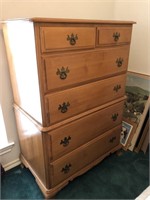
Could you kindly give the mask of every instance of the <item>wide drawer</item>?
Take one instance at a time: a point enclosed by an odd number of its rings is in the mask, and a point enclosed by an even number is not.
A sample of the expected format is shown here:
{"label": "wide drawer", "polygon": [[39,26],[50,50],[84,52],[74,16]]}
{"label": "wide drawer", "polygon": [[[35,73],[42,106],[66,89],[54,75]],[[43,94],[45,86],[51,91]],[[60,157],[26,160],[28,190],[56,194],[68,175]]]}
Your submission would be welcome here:
{"label": "wide drawer", "polygon": [[62,54],[45,57],[43,58],[44,60],[43,64],[44,64],[43,68],[45,75],[45,92],[56,89],[81,83],[88,81],[89,81],[103,77],[108,76],[125,71],[126,71],[128,64],[129,49],[129,45],[124,45],[126,46],[116,48],[116,47],[112,48],[89,51],[85,53],[82,52],[73,54],[69,53],[62,55]]}
{"label": "wide drawer", "polygon": [[95,27],[40,27],[41,45],[41,49],[43,53],[46,52],[54,51],[59,50],[72,50],[80,48],[93,48],[95,47],[95,43],[96,31]]}
{"label": "wide drawer", "polygon": [[124,43],[130,43],[131,39],[132,27],[130,26],[126,27],[122,27],[116,26],[118,27],[110,26],[101,26],[103,27],[98,27],[97,32],[98,30],[98,45],[118,45]]}
{"label": "wide drawer", "polygon": [[52,186],[53,186],[68,178],[68,177],[72,175],[76,172],[83,168],[97,159],[110,150],[118,145],[120,141],[120,137],[121,127],[120,125],[113,129],[104,134],[104,135],[97,138],[87,144],[68,154],[50,164],[51,174],[53,174],[52,181]]}
{"label": "wide drawer", "polygon": [[46,106],[47,104],[46,110],[47,110],[49,114],[47,117],[47,125],[55,123],[68,118],[75,115],[106,103],[124,96],[125,91],[125,87],[126,75],[124,74],[122,75],[121,75],[106,79],[89,84],[81,85],[83,86],[76,87],[59,92],[54,93],[46,95],[45,98]]}
{"label": "wide drawer", "polygon": [[51,160],[55,160],[69,152],[84,144],[116,126],[122,123],[122,117],[123,107],[124,101],[122,101],[118,103],[98,111],[85,117],[84,117],[64,126],[61,127],[53,131],[49,132],[51,144]]}

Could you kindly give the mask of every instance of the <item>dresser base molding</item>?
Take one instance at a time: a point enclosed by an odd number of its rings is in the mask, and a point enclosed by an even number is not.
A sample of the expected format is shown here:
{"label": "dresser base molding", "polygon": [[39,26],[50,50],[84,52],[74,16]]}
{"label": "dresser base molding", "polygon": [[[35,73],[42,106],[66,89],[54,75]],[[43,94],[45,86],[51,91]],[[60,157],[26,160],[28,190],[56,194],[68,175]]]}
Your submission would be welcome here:
{"label": "dresser base molding", "polygon": [[36,181],[38,185],[46,199],[51,198],[52,198],[63,188],[70,182],[68,181],[72,181],[75,178],[85,173],[93,167],[97,165],[99,163],[106,157],[120,149],[121,149],[121,145],[119,143],[119,145],[109,151],[102,156],[97,159],[96,160],[85,167],[83,168],[79,171],[71,176],[61,183],[54,187],[50,189],[47,189],[42,182],[34,170],[29,163],[24,157],[21,153],[21,155],[20,158],[23,165],[27,168],[29,168],[29,169],[35,178]]}

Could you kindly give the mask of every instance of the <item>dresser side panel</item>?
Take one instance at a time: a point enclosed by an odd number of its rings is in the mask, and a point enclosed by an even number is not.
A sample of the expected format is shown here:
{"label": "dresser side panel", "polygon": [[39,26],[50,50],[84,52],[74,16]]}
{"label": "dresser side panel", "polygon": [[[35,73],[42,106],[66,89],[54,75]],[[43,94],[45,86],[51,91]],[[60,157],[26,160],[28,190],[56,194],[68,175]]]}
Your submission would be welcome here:
{"label": "dresser side panel", "polygon": [[39,86],[36,57],[35,44],[34,32],[33,23],[28,21],[25,21],[19,20],[17,21],[12,21],[7,23],[3,25],[3,30],[6,47],[6,49],[8,57],[9,66],[11,77],[12,84],[15,103],[19,106],[35,119],[37,121],[41,124],[42,124],[41,106]]}
{"label": "dresser side panel", "polygon": [[21,112],[21,110],[15,108],[15,113],[17,125],[19,139],[21,151],[21,160],[25,165],[24,160],[28,163],[27,166],[35,176],[36,178],[40,180],[40,182],[46,186],[50,185],[46,177],[46,176],[48,172],[46,169],[46,162],[47,162],[45,158],[46,158],[44,154],[44,142],[43,134],[31,120]]}

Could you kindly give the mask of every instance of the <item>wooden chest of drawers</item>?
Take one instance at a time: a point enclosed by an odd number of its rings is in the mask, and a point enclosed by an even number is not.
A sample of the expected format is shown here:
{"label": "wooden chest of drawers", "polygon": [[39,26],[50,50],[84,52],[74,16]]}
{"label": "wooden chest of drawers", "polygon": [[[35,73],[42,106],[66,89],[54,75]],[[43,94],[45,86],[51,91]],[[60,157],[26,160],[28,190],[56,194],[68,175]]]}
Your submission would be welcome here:
{"label": "wooden chest of drawers", "polygon": [[27,20],[15,20],[9,21],[3,24],[3,28],[10,69],[14,98],[14,107],[17,124],[21,150],[21,160],[24,165],[29,168],[35,177],[39,186],[46,197],[52,197],[71,180],[85,172],[105,158],[106,156],[120,148],[120,137],[125,90],[126,75],[131,38],[132,26],[135,22],[123,21],[76,20],[58,19],[50,19],[35,18]]}

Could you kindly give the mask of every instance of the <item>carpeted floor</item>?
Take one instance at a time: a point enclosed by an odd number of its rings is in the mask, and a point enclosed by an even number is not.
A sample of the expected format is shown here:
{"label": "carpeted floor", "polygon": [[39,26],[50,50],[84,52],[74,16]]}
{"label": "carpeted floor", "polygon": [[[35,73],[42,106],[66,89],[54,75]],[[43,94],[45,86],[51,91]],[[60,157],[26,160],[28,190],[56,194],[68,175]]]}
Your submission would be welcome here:
{"label": "carpeted floor", "polygon": [[[137,153],[132,152],[128,151],[122,151],[120,155],[114,154],[108,157],[104,160],[98,165],[83,175],[75,179],[71,182],[55,196],[55,199],[129,199],[135,199],[142,191],[148,187],[149,183],[149,151],[145,155],[143,152]],[[1,185],[1,199],[43,199],[44,197],[37,185],[34,178],[31,174],[28,169],[18,166],[8,171],[2,176]]]}

